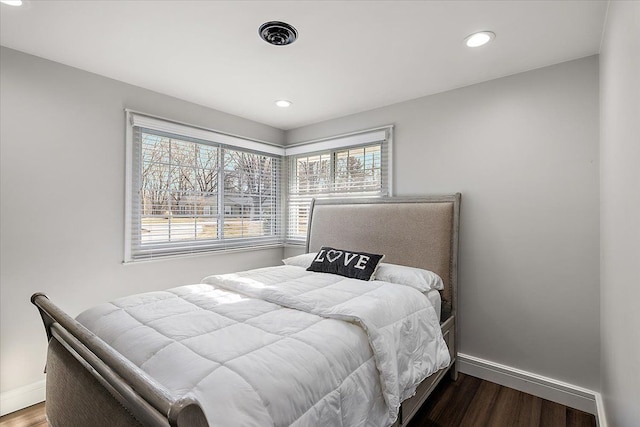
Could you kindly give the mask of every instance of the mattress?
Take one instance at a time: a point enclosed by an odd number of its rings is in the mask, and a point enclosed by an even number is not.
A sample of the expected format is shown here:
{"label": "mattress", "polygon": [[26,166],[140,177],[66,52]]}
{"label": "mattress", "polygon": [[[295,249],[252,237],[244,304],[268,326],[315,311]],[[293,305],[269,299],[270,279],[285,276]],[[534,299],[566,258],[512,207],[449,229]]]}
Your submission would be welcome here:
{"label": "mattress", "polygon": [[397,418],[400,402],[414,394],[417,385],[433,372],[448,366],[450,357],[439,326],[439,317],[431,301],[435,297],[419,298],[420,292],[410,287],[374,281],[366,282],[329,274],[313,273],[297,267],[281,266],[205,278],[204,283],[126,297],[88,310],[77,317],[79,321],[156,380],[175,396],[192,395],[199,401],[211,426],[241,425],[246,426],[390,426]]}

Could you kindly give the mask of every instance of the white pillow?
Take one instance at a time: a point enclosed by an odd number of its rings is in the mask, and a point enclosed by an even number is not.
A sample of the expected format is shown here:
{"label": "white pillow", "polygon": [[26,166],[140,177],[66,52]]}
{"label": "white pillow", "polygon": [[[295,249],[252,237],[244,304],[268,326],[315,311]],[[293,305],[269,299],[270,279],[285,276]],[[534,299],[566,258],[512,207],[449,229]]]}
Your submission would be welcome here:
{"label": "white pillow", "polygon": [[[387,263],[380,263],[375,273],[374,280],[378,280],[412,287],[422,292],[425,292],[433,289],[440,290],[444,289],[444,285],[442,279],[435,273],[427,270]],[[317,253],[308,253],[292,257],[282,260],[285,265],[297,266],[307,269],[316,257]]]}
{"label": "white pillow", "polygon": [[412,287],[422,292],[425,292],[433,289],[440,290],[444,290],[444,285],[442,279],[434,272],[418,268],[386,263],[380,263],[375,274],[375,280],[383,281]]}
{"label": "white pillow", "polygon": [[305,268],[308,268],[316,257],[317,253],[306,253],[308,254],[303,254],[296,256],[290,257],[282,260],[285,265],[296,266]]}

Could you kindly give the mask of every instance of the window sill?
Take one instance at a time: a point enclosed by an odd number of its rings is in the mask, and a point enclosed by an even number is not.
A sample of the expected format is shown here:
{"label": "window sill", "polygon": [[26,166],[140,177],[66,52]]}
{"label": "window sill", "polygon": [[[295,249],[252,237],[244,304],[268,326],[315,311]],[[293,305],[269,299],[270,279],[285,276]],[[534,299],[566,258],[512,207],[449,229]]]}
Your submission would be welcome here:
{"label": "window sill", "polygon": [[126,260],[121,263],[126,266],[147,263],[151,263],[161,261],[165,261],[179,259],[211,256],[245,252],[249,252],[282,248],[286,245],[282,243],[277,243],[273,244],[263,245],[214,250],[205,251],[194,253],[189,253],[160,256],[144,259]]}

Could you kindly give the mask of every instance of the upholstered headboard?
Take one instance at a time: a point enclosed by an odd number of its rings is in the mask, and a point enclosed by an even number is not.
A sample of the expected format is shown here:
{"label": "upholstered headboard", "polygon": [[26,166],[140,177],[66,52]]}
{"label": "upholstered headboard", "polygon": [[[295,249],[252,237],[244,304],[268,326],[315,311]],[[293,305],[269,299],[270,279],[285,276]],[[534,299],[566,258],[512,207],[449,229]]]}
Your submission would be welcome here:
{"label": "upholstered headboard", "polygon": [[312,202],[307,238],[307,252],[316,252],[323,246],[327,246],[381,254],[385,254],[384,262],[416,267],[433,271],[442,277],[445,287],[441,297],[455,312],[457,299],[457,268],[459,213],[461,194],[437,196],[345,199],[319,199]]}

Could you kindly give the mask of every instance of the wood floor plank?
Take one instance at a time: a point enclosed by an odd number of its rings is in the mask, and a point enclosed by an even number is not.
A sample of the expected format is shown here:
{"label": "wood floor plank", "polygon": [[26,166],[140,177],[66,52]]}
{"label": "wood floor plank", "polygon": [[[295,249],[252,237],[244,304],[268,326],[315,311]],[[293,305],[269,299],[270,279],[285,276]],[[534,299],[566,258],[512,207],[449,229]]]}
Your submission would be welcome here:
{"label": "wood floor plank", "polygon": [[0,418],[0,427],[47,427],[48,425],[45,415],[45,405],[44,402],[4,416]]}
{"label": "wood floor plank", "polygon": [[483,381],[473,376],[465,376],[457,389],[456,399],[452,400],[446,411],[440,414],[435,420],[438,425],[445,426],[458,426],[475,396],[477,391]]}
{"label": "wood floor plank", "polygon": [[590,414],[571,408],[567,408],[567,427],[596,427],[596,421],[594,416]]}
{"label": "wood floor plank", "polygon": [[[463,374],[459,374],[458,380],[454,382],[447,378],[441,382],[413,419],[408,427],[439,427],[448,425],[446,419],[450,415],[444,415],[450,412],[454,401],[458,401],[463,394],[478,380]],[[456,407],[460,407],[459,403]]]}
{"label": "wood floor plank", "polygon": [[566,417],[566,413],[567,407],[547,400],[542,400],[540,427],[555,426],[566,426],[567,422]]}
{"label": "wood floor plank", "polygon": [[522,427],[536,427],[540,426],[540,422],[542,402],[542,398],[525,393],[520,393],[518,401],[518,414],[515,422],[515,426]]}
{"label": "wood floor plank", "polygon": [[[481,380],[478,388],[473,391],[461,376],[457,382],[446,379],[438,386],[430,398],[413,419],[408,427],[563,427],[596,427],[595,416],[551,402],[529,394],[506,388],[497,384]],[[468,400],[469,396],[464,396],[465,391],[474,393],[461,418],[459,418],[461,409],[465,407],[465,403],[455,402],[459,399]]]}
{"label": "wood floor plank", "polygon": [[491,414],[498,395],[500,391],[501,386],[487,381],[482,381],[482,382],[478,389],[474,398],[460,422],[460,426],[469,427],[473,427],[483,425],[488,425],[489,418]]}
{"label": "wood floor plank", "polygon": [[464,377],[464,374],[460,374],[459,379],[456,383],[449,384],[445,382],[438,385],[424,404],[420,410],[423,413],[428,414],[428,417],[422,419],[422,423],[431,422],[435,423],[435,419],[446,410],[450,402],[454,397],[459,385]]}
{"label": "wood floor plank", "polygon": [[[593,415],[470,376],[461,374],[456,382],[446,379],[439,385],[411,422],[409,427],[535,427],[596,427],[596,421]],[[47,427],[44,402],[0,418],[0,427]]]}
{"label": "wood floor plank", "polygon": [[490,417],[487,425],[515,426],[517,420],[519,407],[518,406],[520,391],[505,387],[501,387],[496,398],[495,403],[492,408]]}

